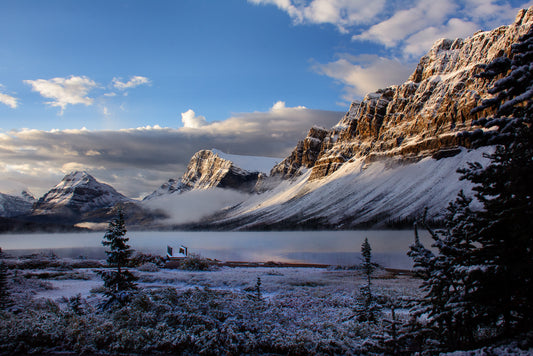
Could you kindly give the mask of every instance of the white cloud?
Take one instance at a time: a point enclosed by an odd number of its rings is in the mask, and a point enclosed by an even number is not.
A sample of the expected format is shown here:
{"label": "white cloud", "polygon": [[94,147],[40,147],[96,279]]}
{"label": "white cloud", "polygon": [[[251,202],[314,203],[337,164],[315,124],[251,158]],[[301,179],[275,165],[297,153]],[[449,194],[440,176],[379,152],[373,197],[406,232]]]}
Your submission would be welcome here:
{"label": "white cloud", "polygon": [[71,76],[68,78],[54,78],[47,80],[43,79],[31,80],[24,80],[24,83],[31,85],[33,91],[37,92],[42,96],[46,98],[53,99],[53,101],[46,102],[48,105],[61,108],[60,114],[62,114],[68,104],[83,104],[88,106],[93,104],[93,99],[87,96],[89,92],[97,86],[95,82],[87,77],[83,76]]}
{"label": "white cloud", "polygon": [[480,28],[475,23],[455,18],[453,18],[443,25],[438,27],[430,26],[408,37],[405,41],[403,50],[404,54],[414,57],[422,55],[432,46],[436,39],[445,38],[460,38],[465,37],[465,34],[472,34]]}
{"label": "white cloud", "polygon": [[429,50],[434,42],[441,38],[463,38],[471,35],[480,29],[488,30],[498,26],[511,23],[520,8],[527,8],[533,4],[533,0],[524,1],[521,6],[513,7],[507,0],[404,0],[400,1],[390,0],[368,1],[352,0],[247,0],[251,3],[259,5],[273,5],[285,12],[292,18],[294,24],[320,24],[329,23],[336,26],[341,33],[348,33],[355,42],[369,41],[382,45],[385,50],[380,57],[374,56],[373,60],[359,60],[348,59],[343,55],[339,60],[324,64],[315,64],[315,70],[344,84],[344,99],[350,100],[391,84],[400,83],[407,79],[414,62]]}
{"label": "white cloud", "polygon": [[282,101],[276,101],[278,102],[274,103],[270,110],[270,112],[273,112],[282,113],[288,110],[297,110],[306,109],[306,107],[304,106],[290,107],[286,107],[286,102]]}
{"label": "white cloud", "polygon": [[367,40],[377,42],[389,47],[393,47],[401,43],[401,41],[413,34],[435,24],[440,24],[451,14],[455,12],[457,8],[453,1],[445,0],[436,0],[430,1],[420,0],[412,7],[398,11],[391,17],[372,26],[360,34],[353,36],[353,40]]}
{"label": "white cloud", "polygon": [[344,85],[344,99],[350,101],[381,88],[404,82],[415,67],[415,63],[406,64],[394,59],[390,59],[373,55],[368,55],[352,56],[344,54],[337,61],[324,64],[318,64],[313,68],[319,73],[333,78]]}
{"label": "white cloud", "polygon": [[0,192],[10,191],[22,184],[36,194],[43,194],[60,181],[64,172],[74,169],[83,169],[94,175],[98,180],[111,184],[122,193],[130,197],[144,197],[170,178],[179,178],[183,173],[192,155],[199,150],[215,148],[234,154],[279,157],[285,157],[314,124],[330,128],[341,119],[344,113],[309,109],[300,106],[288,107],[281,101],[275,103],[269,111],[235,114],[226,120],[215,122],[206,122],[203,126],[193,129],[189,127],[175,128],[161,127],[157,125],[126,129],[94,131],[85,129],[43,131],[34,129],[0,132]]}
{"label": "white cloud", "polygon": [[510,23],[520,8],[529,7],[533,1],[526,2],[521,6],[514,8],[508,3],[496,0],[435,0],[431,1],[419,0],[415,2],[406,2],[406,7],[399,9],[389,17],[378,22],[367,28],[362,29],[351,38],[356,41],[372,41],[393,49],[409,58],[421,56],[430,48],[435,41],[441,38],[463,38],[471,35],[479,29],[488,30],[494,27]]}
{"label": "white cloud", "polygon": [[349,28],[356,25],[368,23],[383,10],[386,0],[375,0],[371,1],[363,0],[313,0],[308,3],[297,0],[248,0],[249,2],[259,5],[274,5],[286,12],[293,20],[297,24],[302,23],[323,24],[327,23],[335,25],[341,33],[347,33]]}
{"label": "white cloud", "polygon": [[[12,108],[13,109],[17,108],[18,104],[18,99],[10,95],[0,92],[0,103],[2,103]],[[3,87],[0,83],[0,91]]]}
{"label": "white cloud", "polygon": [[139,76],[132,76],[129,81],[125,82],[123,82],[121,78],[116,78],[118,77],[113,78],[112,83],[113,87],[114,87],[119,90],[124,90],[134,88],[138,86],[146,84],[150,84],[151,82],[147,77]]}
{"label": "white cloud", "polygon": [[199,128],[206,125],[207,121],[205,117],[200,115],[196,116],[195,112],[191,109],[189,109],[189,110],[181,114],[182,119],[183,127],[188,128]]}

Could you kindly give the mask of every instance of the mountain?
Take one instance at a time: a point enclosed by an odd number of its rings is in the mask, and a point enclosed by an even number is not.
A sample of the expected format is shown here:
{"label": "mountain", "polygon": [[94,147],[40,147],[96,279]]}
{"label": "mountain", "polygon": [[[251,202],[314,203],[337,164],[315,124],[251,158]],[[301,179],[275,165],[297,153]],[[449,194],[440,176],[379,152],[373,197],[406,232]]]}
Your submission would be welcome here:
{"label": "mountain", "polygon": [[83,220],[84,216],[103,209],[110,209],[119,203],[130,203],[132,200],[119,193],[112,187],[104,183],[100,183],[93,177],[86,172],[75,171],[68,174],[63,178],[61,182],[54,187],[49,191],[34,204],[32,212],[32,216],[41,220],[50,219],[58,219],[64,221],[69,221],[76,222]]}
{"label": "mountain", "polygon": [[35,199],[29,192],[23,191],[20,196],[17,196],[0,193],[0,217],[13,217],[23,215],[30,213],[32,206],[35,201]]}
{"label": "mountain", "polygon": [[323,178],[332,174],[350,160],[364,158],[366,163],[390,157],[413,161],[432,155],[439,151],[460,146],[471,147],[471,138],[462,132],[475,130],[471,121],[492,114],[486,111],[473,115],[469,112],[481,103],[482,99],[489,97],[488,90],[494,82],[474,76],[482,71],[478,65],[488,63],[497,57],[510,53],[511,45],[527,32],[533,21],[533,7],[519,12],[513,25],[500,27],[491,31],[477,33],[466,39],[442,39],[436,42],[428,53],[421,58],[417,67],[408,80],[399,86],[392,86],[367,95],[362,102],[354,102],[345,116],[336,126],[326,132],[322,130],[311,130],[307,138],[299,143],[292,154],[274,168],[273,173],[286,177],[298,172],[300,167],[312,169],[310,180]]}
{"label": "mountain", "polygon": [[533,7],[519,12],[514,23],[491,31],[479,32],[466,39],[443,39],[436,42],[428,53],[422,57],[416,69],[405,83],[368,94],[361,102],[354,102],[342,120],[329,130],[313,126],[306,138],[298,143],[292,153],[271,170],[270,179],[274,188],[243,202],[211,222],[212,228],[241,229],[346,228],[394,226],[411,221],[428,207],[428,217],[439,220],[450,201],[454,199],[460,189],[470,189],[467,183],[460,181],[456,170],[472,161],[483,161],[483,154],[492,150],[476,141],[480,128],[473,124],[474,120],[492,114],[488,110],[471,115],[471,110],[492,95],[487,92],[498,78],[491,80],[476,77],[482,70],[480,66],[510,52],[511,46],[533,26]]}
{"label": "mountain", "polygon": [[214,188],[222,188],[231,189],[243,192],[252,192],[256,185],[261,174],[265,174],[275,165],[282,160],[277,158],[235,155],[228,154],[215,149],[210,150],[202,150],[196,153],[192,156],[185,172],[180,179],[170,179],[154,192],[143,199],[149,200],[165,195],[193,190],[202,190]]}

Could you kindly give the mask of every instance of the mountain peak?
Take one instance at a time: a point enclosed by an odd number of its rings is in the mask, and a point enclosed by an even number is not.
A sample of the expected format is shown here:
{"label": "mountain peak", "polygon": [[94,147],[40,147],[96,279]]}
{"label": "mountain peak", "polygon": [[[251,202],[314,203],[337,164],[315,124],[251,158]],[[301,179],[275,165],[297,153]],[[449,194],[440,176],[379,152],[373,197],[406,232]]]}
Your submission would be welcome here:
{"label": "mountain peak", "polygon": [[117,192],[114,188],[107,184],[99,182],[92,176],[85,171],[74,171],[69,173],[53,188],[36,202],[34,208],[34,215],[47,215],[54,214],[72,216],[77,216],[84,213],[104,208],[110,208],[118,203],[130,201],[130,199]]}

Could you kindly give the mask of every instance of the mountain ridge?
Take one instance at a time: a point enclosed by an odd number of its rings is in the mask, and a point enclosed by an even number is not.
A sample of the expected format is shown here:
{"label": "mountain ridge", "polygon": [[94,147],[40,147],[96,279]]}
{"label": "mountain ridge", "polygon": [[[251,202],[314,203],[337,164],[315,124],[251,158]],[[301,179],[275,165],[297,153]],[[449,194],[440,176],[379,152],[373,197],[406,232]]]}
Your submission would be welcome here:
{"label": "mountain ridge", "polygon": [[[201,150],[194,154],[181,178],[172,178],[144,199],[149,200],[190,191],[224,188],[248,194],[243,202],[194,223],[169,228],[256,230],[281,229],[343,229],[393,226],[412,221],[426,208],[430,219],[440,219],[447,205],[461,189],[470,190],[468,183],[459,181],[458,169],[473,161],[482,161],[492,148],[475,142],[476,132],[483,130],[474,123],[478,118],[492,114],[491,109],[472,114],[472,110],[491,95],[488,90],[499,77],[489,80],[479,77],[481,66],[509,53],[512,45],[533,26],[533,7],[519,11],[513,24],[478,33],[464,39],[440,39],[421,59],[410,77],[403,83],[367,94],[362,101],[352,103],[348,111],[338,124],[328,129],[313,125],[304,139],[299,141],[291,153],[282,160],[271,159],[273,166],[268,173],[246,169],[231,161],[243,156],[229,155],[217,150]],[[69,221],[101,222],[110,217],[118,204],[127,205],[134,222],[143,220],[142,226],[162,226],[152,219],[164,217],[164,212],[148,213],[140,202],[125,197],[109,186],[88,178],[86,172],[73,172],[33,205],[33,217],[48,218],[54,215],[68,217]],[[247,162],[253,162],[255,157],[248,157]]]}
{"label": "mountain ridge", "polygon": [[[434,154],[439,150],[457,147],[473,147],[469,137],[460,133],[477,129],[471,123],[478,118],[492,113],[488,110],[471,115],[471,110],[479,105],[483,99],[489,97],[487,90],[496,79],[489,81],[475,76],[480,70],[478,65],[488,63],[497,57],[509,54],[511,46],[522,35],[526,33],[533,21],[533,7],[519,11],[513,24],[489,31],[479,32],[466,39],[442,39],[437,41],[426,55],[421,58],[416,68],[406,82],[367,94],[362,102],[354,102],[342,120],[325,134],[315,135],[311,132],[295,149],[292,154],[272,170],[271,175],[280,175],[288,179],[286,172],[297,173],[300,166],[312,170],[310,180],[319,179],[330,175],[351,159],[362,157],[369,161],[398,156],[415,161]],[[309,138],[320,140],[308,149],[302,149]],[[317,158],[302,162],[299,157]]]}

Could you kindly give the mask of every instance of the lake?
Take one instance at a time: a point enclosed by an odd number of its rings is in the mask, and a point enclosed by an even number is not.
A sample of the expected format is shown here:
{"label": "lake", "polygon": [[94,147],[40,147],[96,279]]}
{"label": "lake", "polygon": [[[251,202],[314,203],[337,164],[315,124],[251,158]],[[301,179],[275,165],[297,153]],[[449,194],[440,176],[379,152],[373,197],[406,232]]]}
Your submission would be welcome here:
{"label": "lake", "polygon": [[[412,267],[412,261],[405,255],[414,240],[413,230],[358,230],[356,231],[304,231],[270,232],[150,232],[133,231],[126,233],[130,244],[135,250],[165,256],[167,244],[176,248],[180,245],[188,246],[189,253],[196,253],[206,257],[226,261],[243,261],[264,262],[268,261],[318,263],[337,265],[353,265],[361,262],[360,249],[365,237],[367,237],[372,248],[372,254],[374,261],[386,267],[407,269]],[[20,255],[38,252],[52,252],[61,257],[70,257],[105,258],[104,248],[101,243],[104,232],[85,233],[25,234],[0,234],[0,245],[5,253]],[[425,231],[421,231],[421,240],[428,248],[431,244],[431,239]]]}

